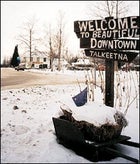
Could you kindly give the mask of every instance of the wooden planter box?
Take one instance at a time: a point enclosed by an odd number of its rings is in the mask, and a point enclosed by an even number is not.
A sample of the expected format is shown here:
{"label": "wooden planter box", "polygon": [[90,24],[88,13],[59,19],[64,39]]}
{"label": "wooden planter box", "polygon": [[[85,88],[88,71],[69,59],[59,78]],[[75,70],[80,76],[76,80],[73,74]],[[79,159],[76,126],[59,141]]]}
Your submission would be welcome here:
{"label": "wooden planter box", "polygon": [[[116,155],[111,154],[106,151],[106,147],[109,147],[117,143],[130,139],[130,137],[120,135],[120,130],[114,133],[117,133],[117,137],[114,137],[113,139],[106,141],[98,142],[94,140],[95,141],[89,139],[89,137],[83,135],[82,131],[72,122],[64,119],[65,118],[52,118],[53,120],[53,122],[57,139],[58,142],[66,147],[71,149],[75,151],[76,153],[77,154],[82,156],[86,158],[91,161],[108,160],[112,159],[116,157]],[[98,141],[99,139],[99,137],[95,137],[93,138],[97,138]]]}
{"label": "wooden planter box", "polygon": [[59,117],[59,119],[69,121],[67,122],[71,123],[71,126],[75,126],[76,130],[79,131],[86,141],[87,140],[99,142],[103,142],[111,140],[111,139],[119,137],[121,133],[123,126],[123,124],[117,123],[115,125],[107,123],[100,126],[99,127],[94,125],[94,124],[84,121],[79,121],[75,120],[71,113],[65,110],[63,110],[63,115]]}

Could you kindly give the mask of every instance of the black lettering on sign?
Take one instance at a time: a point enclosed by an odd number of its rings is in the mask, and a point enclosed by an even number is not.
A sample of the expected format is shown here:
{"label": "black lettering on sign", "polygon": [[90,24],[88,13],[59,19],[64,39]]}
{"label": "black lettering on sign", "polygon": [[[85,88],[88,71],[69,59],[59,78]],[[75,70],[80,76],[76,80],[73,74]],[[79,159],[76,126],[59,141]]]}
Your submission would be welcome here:
{"label": "black lettering on sign", "polygon": [[99,50],[89,49],[85,49],[85,52],[86,56],[92,57],[95,58],[99,58],[113,60],[119,61],[126,62],[130,63],[138,54],[139,53],[130,52],[126,52],[112,51],[108,52],[107,50]]}
{"label": "black lettering on sign", "polygon": [[79,21],[75,21],[74,24],[74,32],[88,32],[101,30],[102,31],[111,30],[115,30],[115,29],[119,30],[126,29],[136,29],[140,28],[140,17],[138,16],[132,16],[130,17],[121,18],[115,19],[111,18],[107,18],[100,20],[95,20]]}
{"label": "black lettering on sign", "polygon": [[133,39],[129,40],[131,39],[116,39],[112,40],[102,39],[97,39],[93,38],[87,39],[83,38],[85,39],[80,39],[80,48],[85,48],[100,49],[116,50],[140,50],[140,40]]}

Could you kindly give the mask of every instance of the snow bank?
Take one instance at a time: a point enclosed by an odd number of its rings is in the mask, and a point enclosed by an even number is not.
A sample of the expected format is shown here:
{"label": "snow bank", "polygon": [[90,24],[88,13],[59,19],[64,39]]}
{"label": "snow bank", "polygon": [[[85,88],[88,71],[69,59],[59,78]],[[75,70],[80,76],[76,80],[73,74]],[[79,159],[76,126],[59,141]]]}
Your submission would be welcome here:
{"label": "snow bank", "polygon": [[[98,126],[106,121],[106,117],[109,118],[110,122],[115,123],[112,116],[116,110],[106,106],[101,103],[102,95],[99,88],[95,88],[95,95],[97,98],[94,103],[89,103],[81,107],[76,107],[72,99],[72,96],[76,95],[79,91],[78,85],[58,85],[56,86],[41,86],[26,88],[17,89],[13,89],[1,91],[1,163],[49,163],[53,162],[58,163],[89,163],[91,162],[82,157],[77,155],[72,151],[57,143],[56,138],[55,132],[52,120],[52,117],[57,117],[61,111],[60,106],[64,104],[70,108],[77,119],[85,119],[90,122],[96,122]],[[127,127],[123,129],[122,134],[125,135],[130,136],[132,141],[139,142],[139,104],[136,98],[129,107],[126,117],[129,123]],[[127,146],[119,147],[127,154],[135,158],[139,159],[139,149]],[[127,163],[131,161],[120,158],[116,158],[110,161],[103,161],[103,163]],[[131,89],[132,93],[131,96],[134,97],[135,90]],[[125,101],[126,96],[121,98]],[[118,110],[122,111],[121,108]]]}

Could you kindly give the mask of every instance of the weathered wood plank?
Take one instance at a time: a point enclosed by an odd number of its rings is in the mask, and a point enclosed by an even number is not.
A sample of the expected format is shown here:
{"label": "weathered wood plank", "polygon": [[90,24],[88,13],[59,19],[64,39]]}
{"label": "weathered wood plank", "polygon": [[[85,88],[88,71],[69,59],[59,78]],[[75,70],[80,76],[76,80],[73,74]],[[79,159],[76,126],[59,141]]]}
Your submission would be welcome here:
{"label": "weathered wood plank", "polygon": [[88,49],[83,50],[85,51],[86,56],[95,58],[108,59],[116,61],[128,62],[129,63],[133,61],[134,59],[134,58],[139,54],[134,52],[128,51],[130,52],[118,51],[104,50]]}
{"label": "weathered wood plank", "polygon": [[85,32],[101,30],[111,30],[118,29],[116,30],[127,29],[133,28],[135,29],[140,28],[140,16],[130,16],[132,17],[127,17],[115,19],[112,17],[108,17],[104,19],[100,20],[88,20],[78,21],[74,21],[74,32]]}
{"label": "weathered wood plank", "polygon": [[77,37],[80,38],[91,38],[110,39],[127,38],[125,37],[132,38],[139,38],[140,34],[140,29],[124,29],[122,30],[110,30],[104,31],[100,30],[96,31],[82,32],[76,32]]}
{"label": "weathered wood plank", "polygon": [[114,40],[107,39],[103,39],[87,38],[81,38],[80,41],[80,48],[85,48],[100,49],[116,50],[140,50],[140,40],[134,39],[112,39]]}

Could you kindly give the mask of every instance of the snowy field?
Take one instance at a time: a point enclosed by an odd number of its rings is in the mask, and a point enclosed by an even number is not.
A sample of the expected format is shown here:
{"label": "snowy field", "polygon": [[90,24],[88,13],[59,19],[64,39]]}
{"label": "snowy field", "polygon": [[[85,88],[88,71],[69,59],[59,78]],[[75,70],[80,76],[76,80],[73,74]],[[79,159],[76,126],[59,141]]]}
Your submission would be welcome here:
{"label": "snowy field", "polygon": [[[61,111],[60,108],[61,105],[65,104],[72,109],[83,110],[83,117],[91,119],[91,115],[87,111],[85,114],[84,108],[91,110],[91,108],[95,109],[99,108],[101,115],[106,107],[103,103],[103,92],[101,92],[101,88],[96,86],[94,90],[94,102],[87,102],[84,106],[80,107],[76,107],[71,97],[79,93],[79,84],[75,85],[59,85],[37,86],[25,88],[5,90],[1,91],[1,163],[50,163],[54,162],[59,163],[92,163],[84,158],[75,154],[72,150],[68,149],[61,145],[57,143],[56,138],[55,132],[52,120],[52,117],[58,117]],[[139,142],[139,76],[139,72],[132,71],[134,72],[121,72],[115,75],[115,107],[114,109],[126,113],[126,118],[128,121],[128,126],[122,130],[122,134],[126,135],[131,137],[131,141]],[[128,146],[120,146],[124,152],[134,158],[139,159],[139,149]],[[125,159],[119,157],[108,161],[102,161],[102,163],[133,163]],[[81,89],[83,89],[87,86],[84,84],[80,84]],[[98,112],[98,118],[100,115]],[[101,163],[100,161],[96,163]]]}

